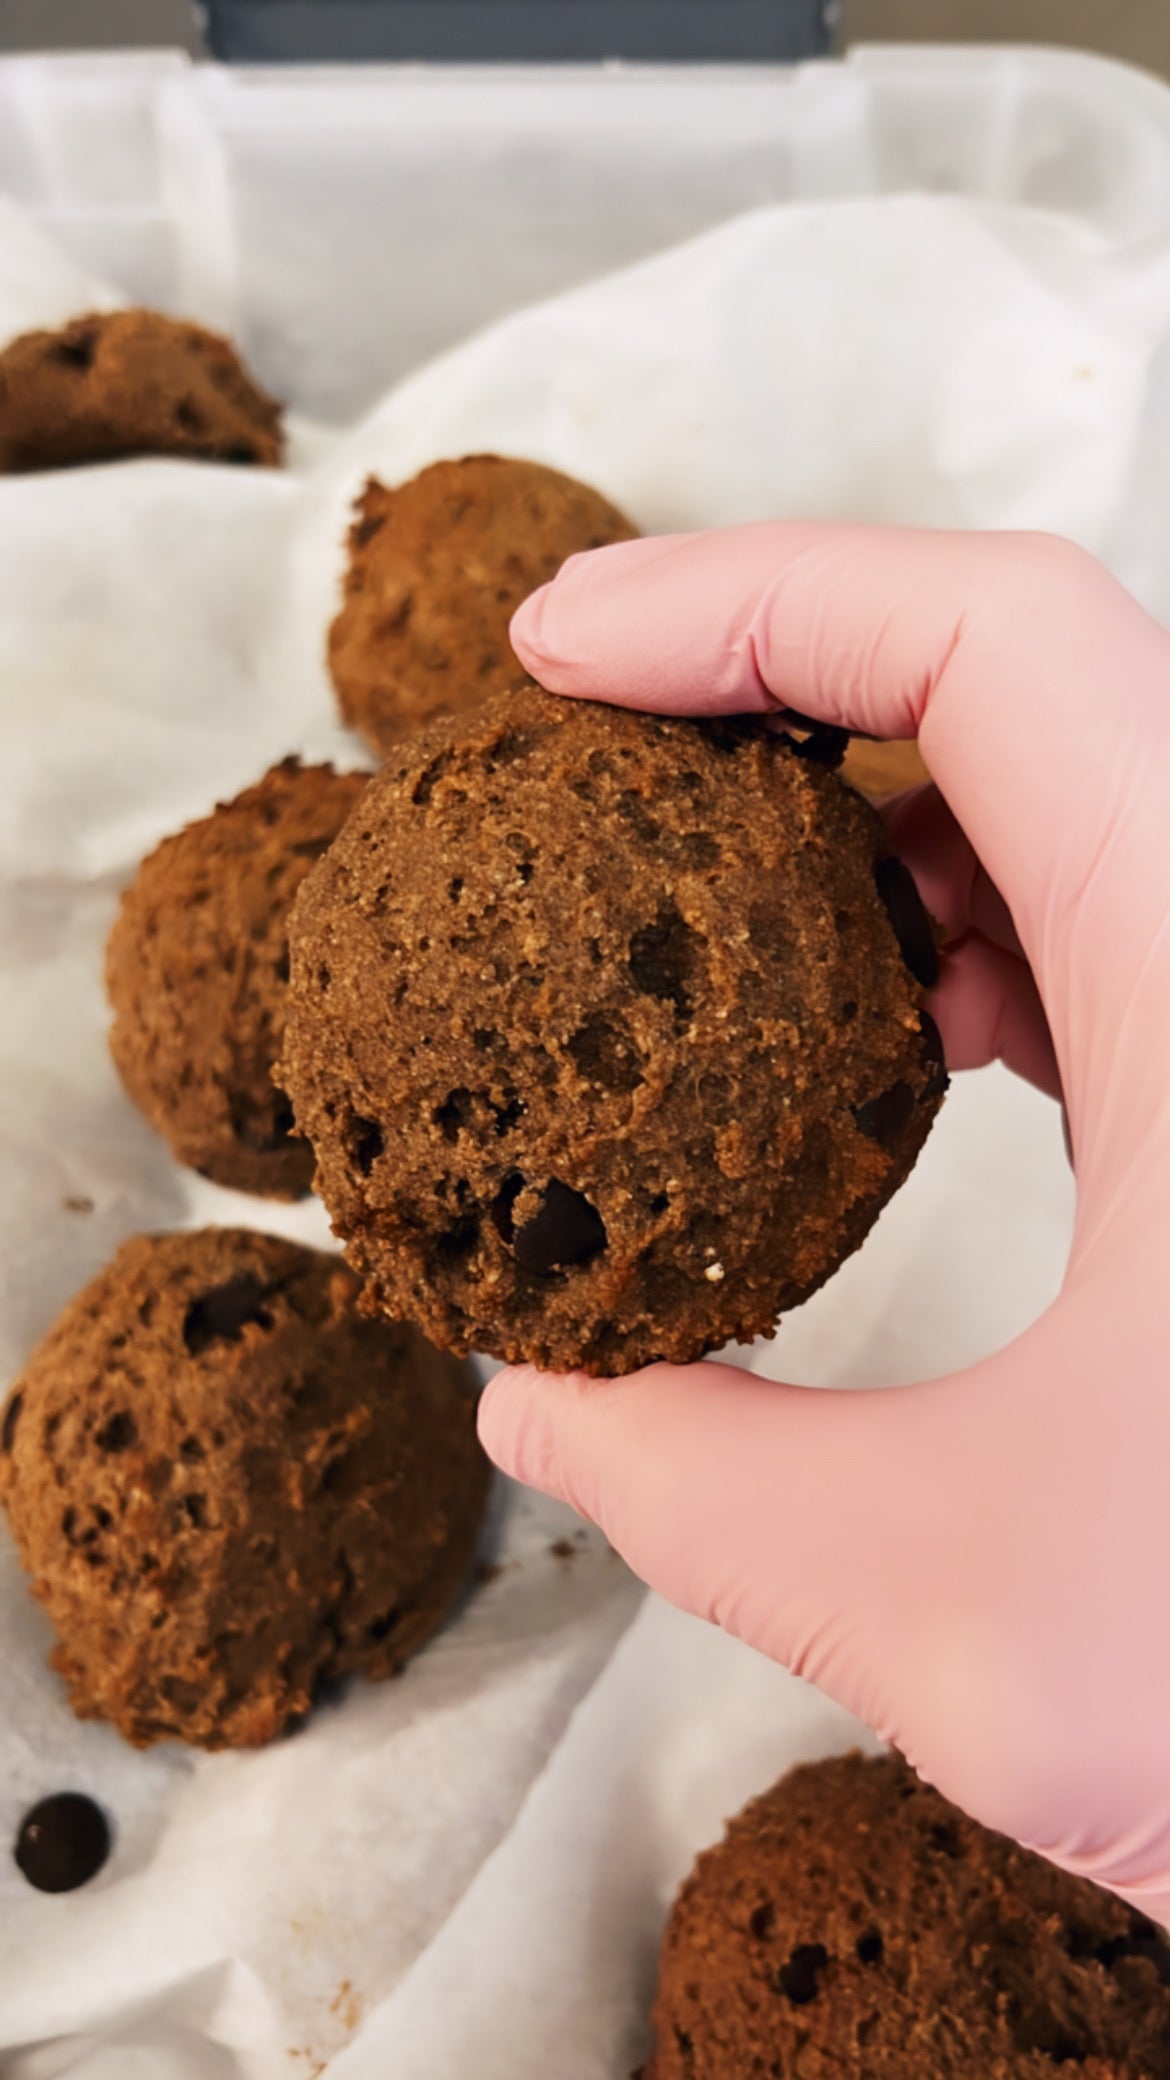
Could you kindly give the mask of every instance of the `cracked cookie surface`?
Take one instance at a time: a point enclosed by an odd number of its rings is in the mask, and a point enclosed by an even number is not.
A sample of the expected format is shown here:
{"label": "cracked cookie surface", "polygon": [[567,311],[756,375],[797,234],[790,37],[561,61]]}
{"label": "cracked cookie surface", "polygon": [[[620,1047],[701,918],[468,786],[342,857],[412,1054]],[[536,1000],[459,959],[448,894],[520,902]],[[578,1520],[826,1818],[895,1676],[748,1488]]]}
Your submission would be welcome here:
{"label": "cracked cookie surface", "polygon": [[917,1157],[946,1085],[937,1035],[921,1004],[938,967],[932,933],[906,869],[887,856],[883,829],[867,804],[788,743],[751,724],[678,722],[551,696],[531,684],[398,745],[338,842],[301,888],[289,927],[293,963],[281,1077],[317,1156],[316,1184],[373,1300],[449,1348],[610,1375],[771,1332],[778,1315],[813,1292],[859,1242]]}

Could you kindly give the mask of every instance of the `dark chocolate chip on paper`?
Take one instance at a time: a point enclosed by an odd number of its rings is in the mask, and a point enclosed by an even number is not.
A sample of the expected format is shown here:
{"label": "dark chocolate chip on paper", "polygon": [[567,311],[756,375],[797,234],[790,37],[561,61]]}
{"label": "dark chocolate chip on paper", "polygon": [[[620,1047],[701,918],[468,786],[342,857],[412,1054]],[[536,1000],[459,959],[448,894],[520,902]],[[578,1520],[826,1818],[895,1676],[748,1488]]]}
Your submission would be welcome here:
{"label": "dark chocolate chip on paper", "polygon": [[87,1795],[65,1791],[42,1800],[26,1814],[19,1829],[14,1850],[15,1861],[31,1887],[52,1894],[74,1891],[87,1883],[103,1868],[111,1849],[110,1825],[100,1807]]}

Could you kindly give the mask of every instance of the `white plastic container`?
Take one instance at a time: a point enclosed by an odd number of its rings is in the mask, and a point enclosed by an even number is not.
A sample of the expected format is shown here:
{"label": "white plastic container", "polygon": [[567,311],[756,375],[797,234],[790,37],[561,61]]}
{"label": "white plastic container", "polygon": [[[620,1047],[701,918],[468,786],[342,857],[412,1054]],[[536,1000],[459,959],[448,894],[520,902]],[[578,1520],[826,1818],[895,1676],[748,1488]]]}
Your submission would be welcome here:
{"label": "white plastic container", "polygon": [[131,295],[228,325],[266,380],[303,412],[341,422],[412,366],[505,312],[665,247],[759,203],[925,189],[1066,212],[1122,249],[1140,250],[1170,232],[1170,88],[1132,69],[1094,57],[1038,49],[861,49],[846,58],[790,68],[314,68],[234,72],[169,54],[14,59],[0,64],[0,184],[85,262]]}

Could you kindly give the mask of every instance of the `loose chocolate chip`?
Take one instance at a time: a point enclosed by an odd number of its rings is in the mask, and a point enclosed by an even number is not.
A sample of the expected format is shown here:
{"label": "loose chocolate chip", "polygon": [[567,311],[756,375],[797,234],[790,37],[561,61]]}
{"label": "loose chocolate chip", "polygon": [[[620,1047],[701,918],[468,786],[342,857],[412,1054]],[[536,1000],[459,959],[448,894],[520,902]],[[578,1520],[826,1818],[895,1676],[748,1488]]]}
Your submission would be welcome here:
{"label": "loose chocolate chip", "polygon": [[821,1944],[799,1945],[777,1973],[777,1987],[793,2005],[802,2006],[811,2002],[817,1995],[819,1978],[828,1961],[828,1953]]}
{"label": "loose chocolate chip", "polygon": [[254,1324],[264,1329],[272,1328],[272,1316],[265,1304],[267,1290],[257,1277],[246,1274],[231,1280],[202,1296],[191,1304],[184,1319],[183,1336],[188,1351],[194,1356],[201,1355],[216,1341],[235,1342],[239,1340],[245,1327]]}
{"label": "loose chocolate chip", "polygon": [[931,924],[911,872],[901,860],[889,855],[875,864],[874,875],[878,894],[886,910],[907,968],[922,987],[931,988],[938,982],[940,970],[939,957]]}
{"label": "loose chocolate chip", "polygon": [[554,1179],[545,1190],[540,1211],[516,1233],[513,1246],[517,1261],[525,1271],[539,1275],[560,1268],[585,1264],[607,1247],[607,1233],[601,1216],[584,1195]]}
{"label": "loose chocolate chip", "polygon": [[108,1821],[96,1802],[83,1794],[68,1792],[48,1797],[32,1808],[22,1821],[13,1853],[16,1863],[29,1884],[39,1891],[54,1894],[76,1890],[88,1882],[103,1867],[110,1853],[111,1837]]}
{"label": "loose chocolate chip", "polygon": [[929,1101],[945,1092],[949,1084],[942,1039],[938,1027],[928,1013],[924,1011],[919,1013],[922,1035],[921,1057],[926,1081],[921,1095],[922,1101]]}
{"label": "loose chocolate chip", "polygon": [[882,1094],[853,1108],[853,1117],[861,1133],[888,1151],[894,1149],[909,1124],[915,1109],[915,1093],[906,1082],[899,1080]]}

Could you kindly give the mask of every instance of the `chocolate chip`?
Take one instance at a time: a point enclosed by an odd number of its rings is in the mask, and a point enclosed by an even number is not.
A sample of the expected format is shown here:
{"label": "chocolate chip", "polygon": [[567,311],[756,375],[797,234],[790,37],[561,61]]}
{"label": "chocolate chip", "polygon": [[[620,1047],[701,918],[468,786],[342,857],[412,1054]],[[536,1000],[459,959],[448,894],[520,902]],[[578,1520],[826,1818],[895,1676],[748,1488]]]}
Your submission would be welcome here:
{"label": "chocolate chip", "polygon": [[795,1949],[787,1961],[778,1971],[776,1981],[778,1989],[793,2005],[802,2006],[810,2003],[818,1994],[820,1974],[828,1963],[828,1953],[822,1944],[805,1944]]}
{"label": "chocolate chip", "polygon": [[916,1103],[915,1093],[906,1082],[899,1080],[883,1093],[853,1108],[853,1116],[860,1132],[887,1151],[892,1151],[897,1145],[913,1117]]}
{"label": "chocolate chip", "polygon": [[111,1845],[110,1827],[104,1814],[95,1802],[83,1794],[68,1792],[48,1797],[32,1808],[22,1821],[13,1853],[16,1863],[29,1884],[39,1891],[54,1894],[76,1890],[91,1880],[107,1861]]}
{"label": "chocolate chip", "polygon": [[925,1081],[920,1100],[928,1101],[942,1095],[948,1087],[949,1079],[946,1068],[942,1038],[935,1021],[923,1010],[919,1015],[922,1033],[921,1057]]}
{"label": "chocolate chip", "polygon": [[505,1244],[511,1245],[514,1239],[514,1206],[526,1182],[520,1173],[512,1172],[503,1181],[491,1205],[490,1216],[497,1233]]}
{"label": "chocolate chip", "polygon": [[11,1451],[15,1441],[16,1432],[24,1404],[23,1392],[16,1392],[11,1396],[5,1409],[0,1427],[0,1449],[6,1452]]}
{"label": "chocolate chip", "polygon": [[265,1304],[267,1290],[258,1278],[246,1273],[205,1294],[191,1304],[184,1319],[183,1336],[188,1351],[194,1356],[202,1355],[215,1341],[238,1342],[246,1326],[254,1324],[266,1330],[272,1327],[272,1316]]}
{"label": "chocolate chip", "polygon": [[900,859],[889,856],[876,862],[874,875],[877,891],[886,911],[907,968],[922,987],[931,988],[938,982],[940,970],[939,957],[930,920],[910,871]]}
{"label": "chocolate chip", "polygon": [[89,370],[95,357],[97,343],[97,332],[95,327],[74,325],[67,328],[52,350],[53,358],[63,364],[81,370]]}
{"label": "chocolate chip", "polygon": [[517,1261],[525,1271],[539,1275],[564,1267],[585,1264],[607,1247],[607,1233],[601,1216],[584,1195],[554,1179],[545,1190],[540,1210],[516,1233],[513,1246]]}
{"label": "chocolate chip", "polygon": [[112,1416],[100,1431],[95,1433],[94,1442],[100,1451],[110,1454],[118,1454],[130,1448],[137,1442],[138,1434],[134,1417],[127,1411],[119,1411]]}

